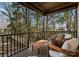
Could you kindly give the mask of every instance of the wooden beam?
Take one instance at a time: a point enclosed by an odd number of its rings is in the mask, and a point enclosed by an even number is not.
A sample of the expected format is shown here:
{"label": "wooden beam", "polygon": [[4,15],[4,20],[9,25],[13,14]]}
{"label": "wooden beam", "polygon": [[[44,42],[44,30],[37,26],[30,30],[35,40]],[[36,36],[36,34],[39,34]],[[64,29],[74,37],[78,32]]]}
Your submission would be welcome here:
{"label": "wooden beam", "polygon": [[63,8],[73,5],[75,4],[73,3],[68,3],[63,5],[59,5],[56,7],[52,8],[49,10],[47,11],[51,12],[51,11]]}
{"label": "wooden beam", "polygon": [[52,9],[48,11],[47,10],[47,14],[49,14],[55,12],[64,10],[75,7],[77,6],[77,3],[76,3],[74,4],[73,4],[61,5],[61,7],[59,7]]}
{"label": "wooden beam", "polygon": [[42,8],[36,4],[32,2],[19,2],[20,4],[33,10],[34,10],[39,13],[43,15],[47,15],[51,13],[55,12],[69,8],[73,7],[77,5],[77,3],[70,3],[58,6],[56,8],[52,8],[49,10],[47,10],[47,11]]}
{"label": "wooden beam", "polygon": [[35,6],[31,4],[28,2],[29,3],[23,2],[19,2],[19,4],[23,5],[23,6],[33,10],[43,15],[44,15],[44,11],[42,10],[41,10]]}
{"label": "wooden beam", "polygon": [[46,4],[48,2],[45,2],[40,5],[38,6],[42,6]]}
{"label": "wooden beam", "polygon": [[45,10],[41,8],[41,7],[34,3],[31,3],[33,7],[34,7],[44,12]]}

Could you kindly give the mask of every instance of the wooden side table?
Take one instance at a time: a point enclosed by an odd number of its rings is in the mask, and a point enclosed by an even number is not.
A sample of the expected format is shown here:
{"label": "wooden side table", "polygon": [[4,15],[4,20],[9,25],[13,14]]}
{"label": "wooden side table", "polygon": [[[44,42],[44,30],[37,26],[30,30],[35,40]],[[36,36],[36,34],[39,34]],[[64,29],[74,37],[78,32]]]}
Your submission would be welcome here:
{"label": "wooden side table", "polygon": [[42,48],[46,46],[47,46],[46,50],[47,48],[48,50],[48,41],[46,40],[40,40],[32,44],[32,52],[37,52],[38,54],[39,55],[42,51],[43,53],[43,50],[41,51]]}

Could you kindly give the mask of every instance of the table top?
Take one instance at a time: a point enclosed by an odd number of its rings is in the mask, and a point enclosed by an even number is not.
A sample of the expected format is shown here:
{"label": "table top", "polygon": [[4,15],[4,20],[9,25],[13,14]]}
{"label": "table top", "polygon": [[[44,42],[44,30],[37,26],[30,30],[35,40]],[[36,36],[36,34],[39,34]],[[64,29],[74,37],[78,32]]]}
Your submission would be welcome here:
{"label": "table top", "polygon": [[48,43],[48,41],[46,40],[40,40],[32,44],[34,47],[38,48]]}

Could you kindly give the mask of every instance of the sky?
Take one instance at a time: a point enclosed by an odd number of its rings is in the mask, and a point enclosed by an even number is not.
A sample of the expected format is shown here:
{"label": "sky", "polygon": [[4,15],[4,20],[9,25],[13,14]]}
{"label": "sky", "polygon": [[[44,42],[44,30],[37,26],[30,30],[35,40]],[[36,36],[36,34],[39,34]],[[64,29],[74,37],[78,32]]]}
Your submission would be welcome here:
{"label": "sky", "polygon": [[[0,12],[0,29],[8,28],[7,27],[8,23],[7,20],[8,18]],[[4,8],[7,2],[6,3],[2,2],[0,2],[0,9],[1,11],[5,11],[5,9]]]}

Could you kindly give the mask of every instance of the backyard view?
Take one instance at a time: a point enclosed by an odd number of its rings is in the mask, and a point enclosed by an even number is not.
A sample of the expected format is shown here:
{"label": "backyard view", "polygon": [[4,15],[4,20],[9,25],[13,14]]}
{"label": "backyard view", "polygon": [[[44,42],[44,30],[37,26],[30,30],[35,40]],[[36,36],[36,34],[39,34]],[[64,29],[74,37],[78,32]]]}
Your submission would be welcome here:
{"label": "backyard view", "polygon": [[32,44],[33,43],[38,40],[43,39],[48,39],[49,37],[59,33],[69,33],[73,35],[75,38],[77,33],[75,32],[77,31],[76,24],[76,8],[72,8],[67,10],[64,10],[60,12],[52,13],[46,16],[42,15],[37,12],[35,12],[35,11],[23,6],[18,3],[4,2],[6,3],[0,3],[0,56],[8,56],[15,53],[20,50],[30,47]]}

